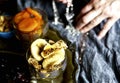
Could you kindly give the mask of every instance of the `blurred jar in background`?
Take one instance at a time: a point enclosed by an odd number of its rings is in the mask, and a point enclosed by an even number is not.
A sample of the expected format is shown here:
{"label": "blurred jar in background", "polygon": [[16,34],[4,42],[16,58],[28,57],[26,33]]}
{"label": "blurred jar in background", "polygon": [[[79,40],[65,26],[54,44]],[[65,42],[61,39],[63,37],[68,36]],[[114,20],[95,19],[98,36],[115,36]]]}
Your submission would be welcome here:
{"label": "blurred jar in background", "polygon": [[44,36],[46,33],[48,29],[48,24],[47,26],[48,19],[45,13],[41,9],[35,8],[25,8],[24,10],[16,14],[13,19],[13,23],[15,31],[16,37],[21,41],[24,43],[28,44],[33,43],[31,42],[35,40],[35,39],[44,37]]}

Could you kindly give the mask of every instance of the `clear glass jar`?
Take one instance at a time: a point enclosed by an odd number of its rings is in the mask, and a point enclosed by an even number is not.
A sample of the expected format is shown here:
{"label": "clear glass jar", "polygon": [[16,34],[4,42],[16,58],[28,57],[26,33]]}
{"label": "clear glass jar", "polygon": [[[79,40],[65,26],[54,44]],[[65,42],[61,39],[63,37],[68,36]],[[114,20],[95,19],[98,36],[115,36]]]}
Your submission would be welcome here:
{"label": "clear glass jar", "polygon": [[[63,74],[67,66],[67,57],[65,54],[65,59],[62,63],[61,69],[60,67],[58,70],[54,70],[46,73],[43,73],[39,71],[40,72],[36,71],[37,70],[33,67],[34,66],[28,63],[31,77],[30,81],[32,82],[30,83],[62,83],[63,79]],[[28,61],[29,58],[32,57],[30,49],[28,49],[26,53],[26,60]],[[50,76],[45,76],[48,74]]]}
{"label": "clear glass jar", "polygon": [[[33,42],[35,39],[45,37],[43,36],[47,33],[48,29],[48,18],[45,12],[42,10],[38,8],[30,8],[36,11],[42,16],[42,21],[43,19],[44,24],[40,26],[39,27],[34,29],[30,31],[26,31],[25,29],[28,27],[24,27],[24,30],[25,31],[21,31],[18,26],[19,25],[21,25],[16,23],[15,22],[13,19],[13,24],[16,36],[21,42],[27,45],[30,45],[32,41]],[[23,23],[27,23],[29,22],[25,22]],[[25,24],[28,25],[29,27],[29,24]],[[24,21],[24,16],[23,19]],[[35,18],[30,18],[33,19]],[[27,19],[26,17],[25,19]],[[40,22],[39,20],[38,22]]]}

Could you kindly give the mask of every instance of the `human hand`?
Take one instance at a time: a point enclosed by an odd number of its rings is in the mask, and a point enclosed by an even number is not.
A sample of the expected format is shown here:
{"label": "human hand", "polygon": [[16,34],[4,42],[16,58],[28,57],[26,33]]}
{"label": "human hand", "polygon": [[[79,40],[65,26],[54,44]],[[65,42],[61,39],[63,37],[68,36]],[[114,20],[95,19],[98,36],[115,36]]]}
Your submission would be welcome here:
{"label": "human hand", "polygon": [[103,27],[101,31],[99,32],[98,37],[100,39],[104,37],[111,27],[120,17],[120,0],[91,0],[81,11],[79,15],[77,17],[76,21],[77,23],[76,28],[80,30],[82,33],[86,33],[87,32],[96,26],[100,23],[105,19],[107,19],[107,20]]}

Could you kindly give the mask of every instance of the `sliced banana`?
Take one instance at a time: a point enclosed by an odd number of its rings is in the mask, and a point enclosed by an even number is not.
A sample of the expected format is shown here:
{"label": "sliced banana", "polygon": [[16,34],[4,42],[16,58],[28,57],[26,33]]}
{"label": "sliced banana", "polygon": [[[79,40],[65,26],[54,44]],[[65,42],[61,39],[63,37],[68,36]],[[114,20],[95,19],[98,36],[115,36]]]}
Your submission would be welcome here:
{"label": "sliced banana", "polygon": [[54,45],[53,43],[53,48],[62,48],[66,49],[67,47],[66,43],[62,40],[57,41]]}
{"label": "sliced banana", "polygon": [[44,47],[47,43],[47,41],[43,39],[38,39],[34,41],[31,45],[31,53],[34,58],[38,61],[41,61],[43,59],[39,53],[40,53],[40,50],[44,48]]}
{"label": "sliced banana", "polygon": [[52,57],[47,58],[43,61],[42,65],[44,69],[49,69],[47,70],[56,69],[53,67],[55,67],[63,62],[65,58],[65,52],[63,48],[61,48],[61,49],[54,52],[51,56]]}
{"label": "sliced banana", "polygon": [[50,57],[51,53],[52,55],[54,51],[54,47],[53,49],[52,46],[53,45],[47,44],[44,48],[42,52],[41,51],[41,55],[43,58],[47,58]]}
{"label": "sliced banana", "polygon": [[58,41],[52,45],[48,44],[46,45],[41,53],[41,56],[45,58],[48,58],[49,57],[57,51],[61,49],[62,48],[66,49],[67,47],[67,46],[63,40],[60,40]]}
{"label": "sliced banana", "polygon": [[[42,69],[41,70],[41,71],[44,70],[48,71],[53,70],[59,70],[57,69],[61,68],[62,64],[61,66],[62,63],[65,59],[65,49],[67,49],[67,47],[66,43],[62,40],[57,41],[56,43],[54,42],[55,43],[50,43],[45,40],[46,39],[40,39],[40,38],[36,40],[31,44],[31,53],[33,57],[36,61],[41,61],[41,65],[40,63]],[[35,60],[33,64],[34,66],[35,62]],[[34,67],[36,67],[35,65]]]}

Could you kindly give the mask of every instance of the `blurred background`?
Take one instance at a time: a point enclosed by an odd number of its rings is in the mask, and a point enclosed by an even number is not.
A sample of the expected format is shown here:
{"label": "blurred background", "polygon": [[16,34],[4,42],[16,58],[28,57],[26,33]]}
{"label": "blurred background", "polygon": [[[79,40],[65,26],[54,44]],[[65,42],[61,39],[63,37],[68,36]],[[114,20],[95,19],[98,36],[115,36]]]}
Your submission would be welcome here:
{"label": "blurred background", "polygon": [[17,3],[16,5],[17,0],[0,0],[0,13],[6,12],[10,14],[15,14],[17,9]]}

